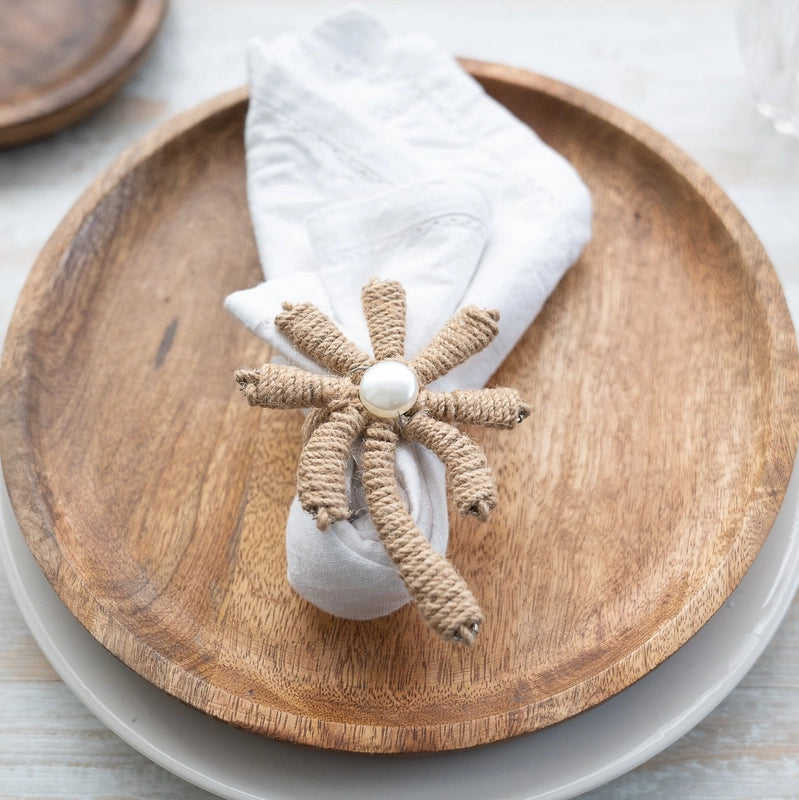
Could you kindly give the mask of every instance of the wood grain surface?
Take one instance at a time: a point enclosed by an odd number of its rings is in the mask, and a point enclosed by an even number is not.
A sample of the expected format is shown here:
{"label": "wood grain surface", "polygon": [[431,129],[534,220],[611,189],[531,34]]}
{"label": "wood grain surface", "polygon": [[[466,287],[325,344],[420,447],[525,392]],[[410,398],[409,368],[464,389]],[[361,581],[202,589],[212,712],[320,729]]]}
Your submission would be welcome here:
{"label": "wood grain surface", "polygon": [[79,119],[109,100],[139,66],[152,39],[160,27],[166,8],[165,0],[4,0],[0,28],[0,148],[45,136]]}
{"label": "wood grain surface", "polygon": [[259,270],[246,207],[242,142],[245,96],[226,97],[169,124],[124,156],[77,204],[38,259],[11,324],[2,368],[0,453],[18,520],[43,570],[69,608],[102,643],[142,675],[197,708],[252,730],[317,746],[376,752],[438,750],[470,746],[541,728],[596,704],[642,676],[681,645],[717,610],[751,563],[773,522],[789,477],[797,442],[797,355],[794,334],[778,281],[761,246],[734,207],[702,171],[648,128],[586,94],[528,73],[470,62],[484,86],[572,161],[591,188],[595,206],[594,239],[496,377],[497,384],[515,385],[533,402],[533,422],[520,429],[514,449],[480,432],[500,484],[500,504],[489,527],[453,517],[450,555],[479,597],[487,621],[474,649],[454,648],[433,638],[411,608],[368,623],[334,619],[303,602],[286,585],[282,536],[299,445],[301,415],[246,409],[231,382],[233,367],[265,359],[269,352],[221,309],[223,296],[258,280]]}

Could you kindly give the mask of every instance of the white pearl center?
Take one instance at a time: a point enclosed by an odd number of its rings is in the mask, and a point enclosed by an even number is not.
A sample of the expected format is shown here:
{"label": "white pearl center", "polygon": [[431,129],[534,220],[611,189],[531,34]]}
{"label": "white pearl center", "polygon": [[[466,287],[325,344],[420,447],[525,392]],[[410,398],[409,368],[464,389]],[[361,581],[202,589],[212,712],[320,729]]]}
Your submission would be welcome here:
{"label": "white pearl center", "polygon": [[392,418],[409,410],[416,401],[419,389],[418,381],[413,371],[403,363],[391,360],[384,360],[373,365],[364,371],[359,387],[360,399],[367,410],[377,417]]}

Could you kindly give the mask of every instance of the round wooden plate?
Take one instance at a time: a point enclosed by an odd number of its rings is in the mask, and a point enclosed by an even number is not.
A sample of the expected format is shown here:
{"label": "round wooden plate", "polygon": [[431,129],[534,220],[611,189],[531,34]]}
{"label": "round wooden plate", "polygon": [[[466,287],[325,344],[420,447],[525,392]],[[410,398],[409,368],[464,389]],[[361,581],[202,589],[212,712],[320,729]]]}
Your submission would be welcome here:
{"label": "round wooden plate", "polygon": [[0,27],[0,146],[14,145],[48,135],[78,120],[110,99],[122,86],[139,66],[162,21],[167,4],[166,0],[8,0],[3,5]]}
{"label": "round wooden plate", "polygon": [[744,574],[771,528],[787,485],[799,436],[799,361],[794,333],[778,279],[751,229],[710,178],[665,140],[637,121],[591,96],[547,79],[505,67],[465,62],[484,87],[574,163],[592,190],[595,207],[594,238],[496,376],[496,383],[517,386],[530,399],[535,413],[512,437],[477,431],[499,476],[500,504],[488,526],[453,515],[450,555],[475,591],[487,619],[472,650],[435,639],[411,606],[369,623],[334,619],[298,598],[287,585],[283,538],[300,441],[301,414],[248,408],[232,380],[234,367],[266,361],[269,349],[222,309],[227,293],[259,282],[260,272],[248,214],[242,134],[247,95],[235,92],[179,117],[128,152],[79,201],[45,247],[20,298],[7,339],[0,378],[0,454],[14,508],[33,553],[65,604],[100,642],[147,679],[198,709],[262,734],[323,747],[376,752],[433,751],[467,747],[539,729],[593,706],[634,682],[681,646],[717,610]]}

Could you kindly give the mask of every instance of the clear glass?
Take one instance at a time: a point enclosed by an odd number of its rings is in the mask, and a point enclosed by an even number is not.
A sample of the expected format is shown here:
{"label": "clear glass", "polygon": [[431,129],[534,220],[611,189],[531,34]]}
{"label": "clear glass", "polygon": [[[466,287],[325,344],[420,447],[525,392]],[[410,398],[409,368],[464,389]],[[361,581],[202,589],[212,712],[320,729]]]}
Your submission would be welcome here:
{"label": "clear glass", "polygon": [[740,8],[738,19],[738,32],[741,49],[753,90],[757,109],[770,120],[779,132],[799,136],[799,0],[746,0]]}

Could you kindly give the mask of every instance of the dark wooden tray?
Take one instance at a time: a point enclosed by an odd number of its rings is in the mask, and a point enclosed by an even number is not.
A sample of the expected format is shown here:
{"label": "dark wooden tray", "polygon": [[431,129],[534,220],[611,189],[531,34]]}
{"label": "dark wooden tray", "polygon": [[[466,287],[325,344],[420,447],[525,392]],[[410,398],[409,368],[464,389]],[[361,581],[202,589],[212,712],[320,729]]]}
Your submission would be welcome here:
{"label": "dark wooden tray", "polygon": [[286,583],[283,538],[300,440],[301,414],[248,409],[231,379],[234,367],[266,360],[269,349],[222,309],[227,293],[258,282],[260,273],[246,202],[242,133],[247,95],[235,92],[176,119],[129,151],[78,202],[40,255],[19,301],[8,336],[0,378],[0,454],[15,512],[35,557],[64,602],[98,640],[148,680],[203,711],[265,735],[330,748],[382,753],[463,748],[539,729],[589,708],[634,682],[681,646],[717,610],[744,574],[771,528],[786,487],[799,437],[796,340],[779,282],[759,242],[736,209],[704,172],[660,136],[616,109],[573,88],[511,68],[466,62],[485,88],[573,162],[592,190],[595,207],[594,238],[498,373],[496,383],[518,386],[533,404],[534,418],[508,439],[479,431],[499,478],[500,504],[488,526],[453,516],[450,555],[475,592],[487,619],[473,650],[436,640],[411,607],[370,623],[333,619],[297,597]]}
{"label": "dark wooden tray", "polygon": [[11,0],[4,3],[0,17],[0,147],[17,144],[48,135],[80,119],[110,99],[138,68],[161,24],[167,4],[165,0]]}

